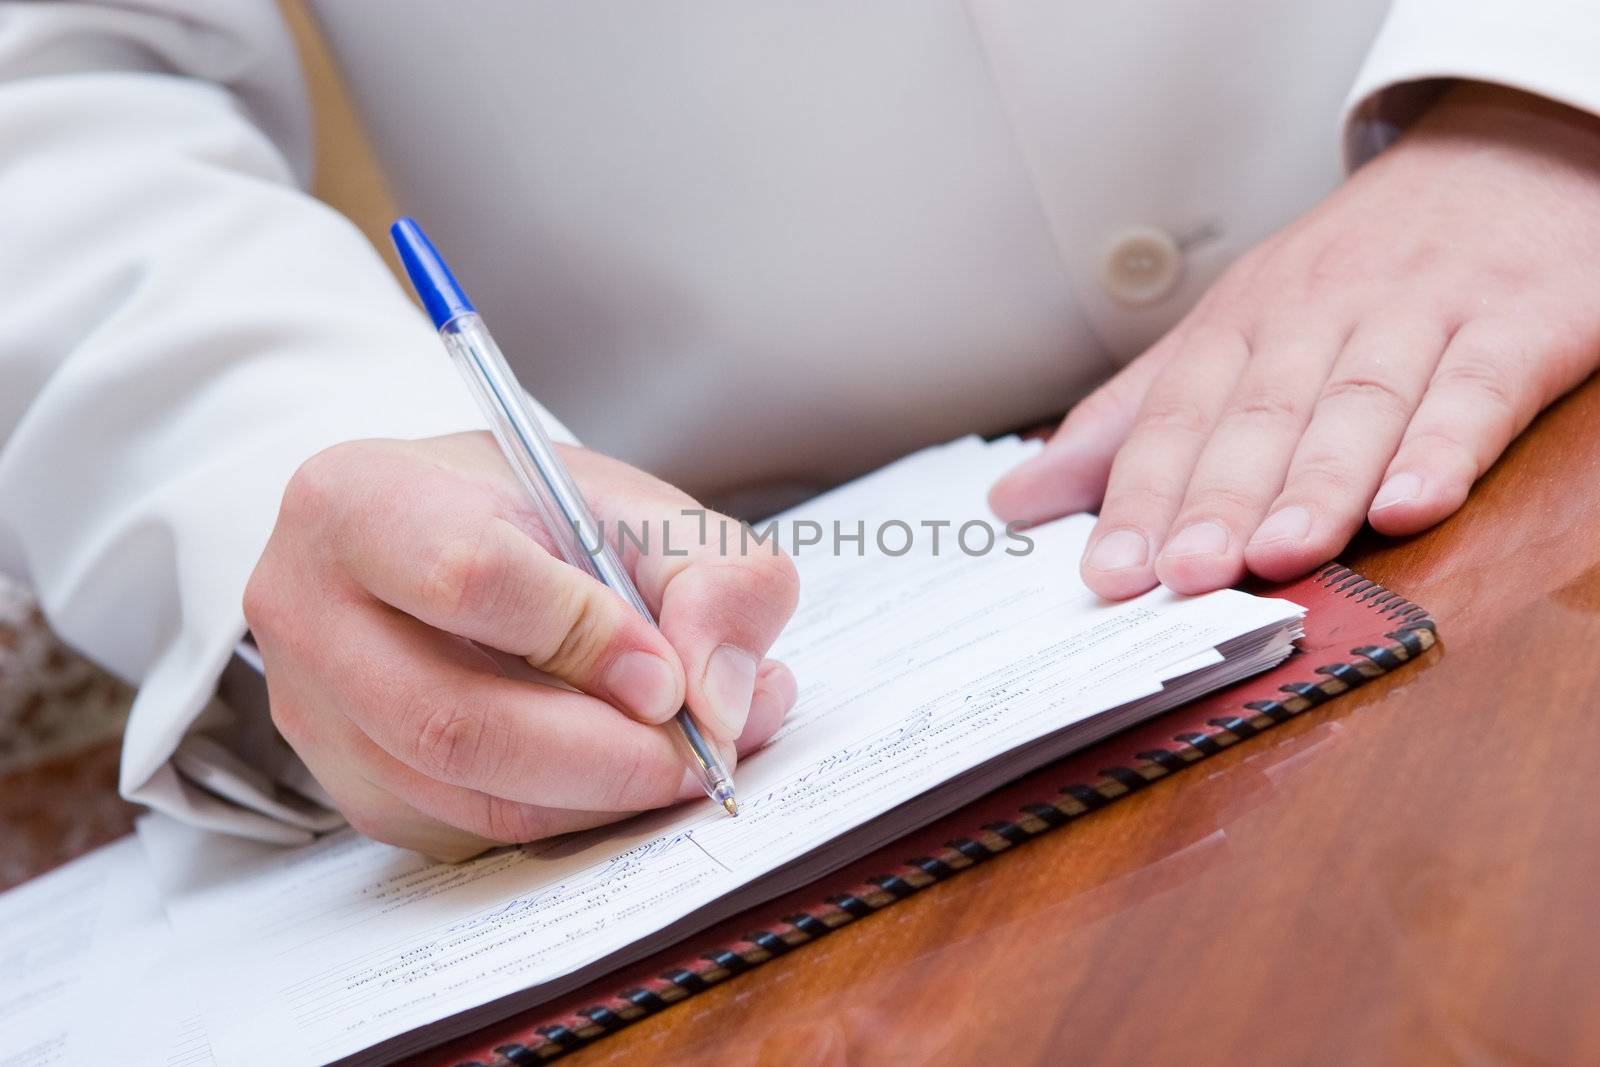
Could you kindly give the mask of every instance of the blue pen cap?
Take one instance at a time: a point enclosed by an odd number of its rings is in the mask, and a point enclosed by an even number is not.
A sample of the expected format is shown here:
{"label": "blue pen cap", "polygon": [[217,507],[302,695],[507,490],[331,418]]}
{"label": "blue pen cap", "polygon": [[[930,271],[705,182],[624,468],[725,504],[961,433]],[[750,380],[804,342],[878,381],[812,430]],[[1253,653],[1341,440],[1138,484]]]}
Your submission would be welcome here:
{"label": "blue pen cap", "polygon": [[409,278],[436,328],[441,328],[452,319],[462,314],[476,312],[474,307],[421,227],[411,217],[403,217],[391,224],[390,233]]}

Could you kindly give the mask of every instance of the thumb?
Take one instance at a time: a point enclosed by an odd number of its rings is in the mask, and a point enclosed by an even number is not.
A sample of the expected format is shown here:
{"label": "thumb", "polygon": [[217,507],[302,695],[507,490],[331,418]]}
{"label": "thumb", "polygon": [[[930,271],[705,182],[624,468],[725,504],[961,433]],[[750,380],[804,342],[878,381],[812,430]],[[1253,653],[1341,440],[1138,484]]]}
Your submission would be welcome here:
{"label": "thumb", "polygon": [[1169,359],[1175,346],[1170,333],[1073,407],[1043,451],[1006,474],[990,489],[989,505],[1001,520],[1037,523],[1074,513],[1095,510],[1102,500],[1114,457],[1129,434],[1149,386]]}

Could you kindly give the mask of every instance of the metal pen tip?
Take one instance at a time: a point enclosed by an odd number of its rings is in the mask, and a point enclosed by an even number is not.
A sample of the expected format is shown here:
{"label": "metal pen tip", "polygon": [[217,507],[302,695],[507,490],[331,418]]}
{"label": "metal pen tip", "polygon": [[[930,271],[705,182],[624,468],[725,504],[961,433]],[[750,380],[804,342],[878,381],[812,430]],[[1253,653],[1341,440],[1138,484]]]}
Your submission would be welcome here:
{"label": "metal pen tip", "polygon": [[721,778],[710,791],[712,798],[720,803],[730,816],[738,816],[738,807],[731,781],[726,778]]}

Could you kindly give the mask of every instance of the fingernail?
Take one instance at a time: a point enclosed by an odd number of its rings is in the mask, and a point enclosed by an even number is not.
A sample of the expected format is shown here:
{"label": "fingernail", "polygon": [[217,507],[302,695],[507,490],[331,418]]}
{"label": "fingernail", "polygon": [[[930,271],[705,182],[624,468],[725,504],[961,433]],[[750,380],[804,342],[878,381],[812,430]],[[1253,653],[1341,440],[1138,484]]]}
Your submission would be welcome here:
{"label": "fingernail", "polygon": [[1423,485],[1420,477],[1411,473],[1400,473],[1389,478],[1382,486],[1374,499],[1370,510],[1375,511],[1396,505],[1421,499]]}
{"label": "fingernail", "polygon": [[1216,522],[1207,521],[1193,524],[1183,529],[1164,546],[1162,555],[1171,558],[1204,555],[1221,555],[1228,547],[1229,535],[1226,529]]}
{"label": "fingernail", "polygon": [[1262,544],[1278,541],[1300,541],[1305,539],[1309,532],[1311,523],[1310,513],[1303,507],[1295,505],[1283,508],[1270,515],[1257,530],[1251,539],[1250,544]]}
{"label": "fingernail", "polygon": [[1142,534],[1132,530],[1120,529],[1111,532],[1099,540],[1090,553],[1087,562],[1092,569],[1103,571],[1116,571],[1142,565],[1147,561],[1149,552],[1147,541]]}
{"label": "fingernail", "polygon": [[722,728],[721,733],[725,738],[736,738],[742,730],[750,708],[758,665],[756,658],[747,652],[734,646],[725,644],[718,647],[710,657],[705,671],[703,688],[709,705],[707,711]]}
{"label": "fingernail", "polygon": [[658,656],[639,650],[631,650],[618,655],[605,673],[604,680],[609,692],[635,717],[648,722],[662,722],[676,712],[677,688],[672,668]]}

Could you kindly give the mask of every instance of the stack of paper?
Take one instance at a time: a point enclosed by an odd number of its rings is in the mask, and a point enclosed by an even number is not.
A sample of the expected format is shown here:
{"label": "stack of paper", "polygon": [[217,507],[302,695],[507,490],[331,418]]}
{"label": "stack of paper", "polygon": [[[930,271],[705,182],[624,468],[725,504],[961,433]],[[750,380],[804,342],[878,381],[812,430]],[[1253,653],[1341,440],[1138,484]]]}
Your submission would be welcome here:
{"label": "stack of paper", "polygon": [[995,526],[982,501],[988,486],[1032,447],[1012,439],[991,443],[968,439],[915,455],[778,518],[778,534],[787,548],[799,534],[802,604],[772,654],[789,662],[800,682],[800,701],[772,744],[738,766],[740,816],[732,820],[706,800],[617,825],[446,866],[342,832],[291,851],[205,835],[165,820],[148,820],[139,828],[182,950],[183,969],[220,1062],[271,1065],[387,1062],[540,1002],[758,902],[796,887],[1043,764],[1167,708],[1278,663],[1299,633],[1300,607],[1231,591],[1185,599],[1161,590],[1122,604],[1100,601],[1081,584],[1076,567],[1093,520],[1081,515],[1027,531],[1031,545]]}

